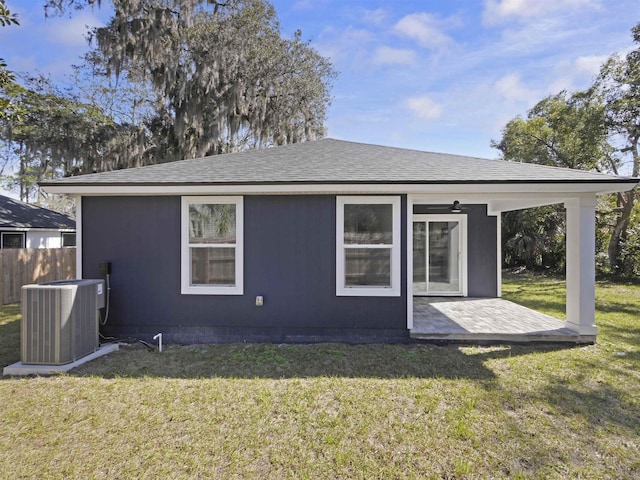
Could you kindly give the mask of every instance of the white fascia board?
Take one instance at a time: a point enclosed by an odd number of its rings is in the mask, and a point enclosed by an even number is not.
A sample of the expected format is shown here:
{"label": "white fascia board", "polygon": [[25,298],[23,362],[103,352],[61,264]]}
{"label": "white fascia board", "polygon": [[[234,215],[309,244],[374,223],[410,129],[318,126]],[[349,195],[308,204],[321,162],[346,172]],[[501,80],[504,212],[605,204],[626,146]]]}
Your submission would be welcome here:
{"label": "white fascia board", "polygon": [[545,193],[536,192],[532,193],[524,192],[518,193],[467,194],[432,194],[410,195],[414,204],[451,204],[457,200],[464,206],[466,204],[487,204],[487,214],[491,216],[497,215],[503,212],[556,204],[561,204],[571,199],[580,198],[595,198],[596,193],[590,192],[565,192],[557,193],[553,192]]}
{"label": "white fascia board", "polygon": [[23,227],[25,228],[19,227],[4,227],[0,226],[0,230],[8,232],[39,232],[43,233],[45,232],[68,233],[72,233],[76,231],[76,229],[61,229],[43,228]]}
{"label": "white fascia board", "polygon": [[483,194],[516,193],[522,195],[532,193],[560,193],[564,194],[591,193],[599,194],[620,192],[632,189],[636,185],[628,183],[518,183],[472,184],[465,183],[451,184],[363,184],[285,184],[211,185],[50,185],[41,187],[48,193],[59,194],[95,196],[150,195],[219,195],[284,194],[441,194],[459,195],[464,194]]}

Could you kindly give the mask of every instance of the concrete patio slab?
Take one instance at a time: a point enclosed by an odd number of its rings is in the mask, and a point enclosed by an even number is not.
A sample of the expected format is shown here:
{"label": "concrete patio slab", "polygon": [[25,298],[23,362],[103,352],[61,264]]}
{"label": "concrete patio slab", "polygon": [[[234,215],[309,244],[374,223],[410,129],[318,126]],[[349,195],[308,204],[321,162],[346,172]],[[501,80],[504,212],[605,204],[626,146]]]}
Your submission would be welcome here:
{"label": "concrete patio slab", "polygon": [[94,352],[79,359],[72,363],[61,365],[44,365],[24,364],[20,362],[5,367],[3,371],[3,375],[19,376],[22,375],[50,375],[64,373],[78,366],[88,362],[94,359],[118,350],[120,345],[114,343],[101,345],[99,349]]}
{"label": "concrete patio slab", "polygon": [[518,343],[541,342],[595,343],[596,335],[581,335],[565,326],[564,322],[556,318],[500,298],[421,297],[414,297],[414,326],[410,334],[413,339],[432,340],[463,341],[467,342],[480,341],[502,341]]}

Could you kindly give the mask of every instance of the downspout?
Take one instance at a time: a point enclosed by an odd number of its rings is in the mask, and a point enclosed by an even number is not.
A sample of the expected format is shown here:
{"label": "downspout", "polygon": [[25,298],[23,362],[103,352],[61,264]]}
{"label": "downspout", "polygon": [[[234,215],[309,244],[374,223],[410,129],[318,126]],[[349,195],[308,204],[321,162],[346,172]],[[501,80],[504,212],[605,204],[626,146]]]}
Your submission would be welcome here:
{"label": "downspout", "polygon": [[76,216],[76,278],[79,279],[83,278],[82,275],[82,207],[82,195],[74,195],[76,208],[75,210]]}

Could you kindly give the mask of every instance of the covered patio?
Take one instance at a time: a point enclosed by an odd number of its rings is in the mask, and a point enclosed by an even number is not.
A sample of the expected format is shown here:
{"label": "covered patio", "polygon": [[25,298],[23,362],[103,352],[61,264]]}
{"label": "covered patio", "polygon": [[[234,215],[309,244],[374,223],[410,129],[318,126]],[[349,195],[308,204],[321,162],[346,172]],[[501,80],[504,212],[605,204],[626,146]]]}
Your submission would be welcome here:
{"label": "covered patio", "polygon": [[[407,222],[407,261],[408,319],[407,324],[411,338],[424,340],[459,341],[560,342],[595,343],[598,331],[595,322],[595,212],[597,194],[611,192],[600,185],[577,184],[573,185],[535,185],[535,192],[523,192],[523,186],[499,186],[503,191],[475,191],[462,195],[444,191],[438,195],[428,194],[408,195]],[[566,320],[560,320],[502,299],[501,290],[502,247],[501,242],[501,216],[503,212],[553,204],[563,203],[566,213]],[[460,218],[465,216],[465,205],[486,205],[487,216],[496,218],[494,240],[488,239],[491,233],[487,230],[466,239],[466,228],[461,228],[460,239],[457,253],[453,248],[451,255],[458,270],[452,273],[460,290],[447,292],[435,290],[425,293],[415,281],[416,270],[414,265],[423,263],[420,250],[414,251],[414,225],[425,217],[421,211],[439,203],[457,206],[456,213]],[[485,271],[471,280],[467,262],[469,245],[493,244],[495,241],[496,255],[489,256],[486,251]],[[477,292],[478,282],[487,282],[493,277],[487,273],[494,268],[498,292],[476,293],[469,289],[471,284]],[[465,227],[463,217],[459,225]],[[472,190],[481,190],[477,185]]]}
{"label": "covered patio", "polygon": [[413,327],[410,331],[411,338],[421,340],[474,342],[478,341],[537,342],[594,343],[596,339],[596,334],[580,334],[575,330],[566,327],[564,321],[500,298],[436,297],[413,297]]}

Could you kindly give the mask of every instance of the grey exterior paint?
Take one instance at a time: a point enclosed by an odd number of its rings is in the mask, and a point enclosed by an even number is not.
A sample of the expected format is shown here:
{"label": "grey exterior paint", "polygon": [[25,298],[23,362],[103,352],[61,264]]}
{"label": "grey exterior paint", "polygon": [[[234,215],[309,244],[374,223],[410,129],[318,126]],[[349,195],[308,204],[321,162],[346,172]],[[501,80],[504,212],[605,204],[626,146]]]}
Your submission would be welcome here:
{"label": "grey exterior paint", "polygon": [[[485,205],[464,205],[462,213],[467,215],[467,232],[468,238],[467,255],[468,297],[498,297],[497,260],[497,218],[493,216],[487,216],[487,210]],[[438,214],[451,212],[441,210],[442,205],[414,205],[413,214]]]}
{"label": "grey exterior paint", "polygon": [[[390,342],[407,341],[406,240],[406,197],[402,196],[402,264],[400,297],[336,297],[336,199],[334,195],[310,195],[306,196],[244,196],[244,295],[234,296],[206,295],[181,295],[180,290],[180,226],[181,198],[177,196],[149,197],[82,197],[82,248],[83,278],[100,278],[98,264],[103,261],[112,261],[110,318],[104,330],[107,335],[148,338],[161,331],[168,342],[195,343],[241,341],[306,342],[328,341],[359,342]],[[264,295],[264,307],[255,307],[256,295]]]}
{"label": "grey exterior paint", "polygon": [[[104,333],[149,338],[162,331],[166,341],[186,343],[236,341],[337,341],[360,342],[408,340],[407,255],[407,199],[449,203],[455,197],[467,204],[467,295],[492,298],[499,292],[497,219],[487,215],[487,205],[492,212],[571,200],[572,210],[589,209],[596,194],[628,190],[637,185],[638,179],[574,170],[362,144],[324,138],[318,141],[152,165],[124,170],[76,176],[41,183],[47,192],[82,196],[82,277],[99,278],[98,264],[103,261],[113,262],[111,316]],[[401,297],[344,297],[336,295],[336,194],[385,194],[401,196]],[[244,195],[244,295],[181,295],[181,194],[203,195]],[[424,205],[414,208],[416,213],[438,213]],[[264,307],[254,306],[257,294],[265,298]]]}

